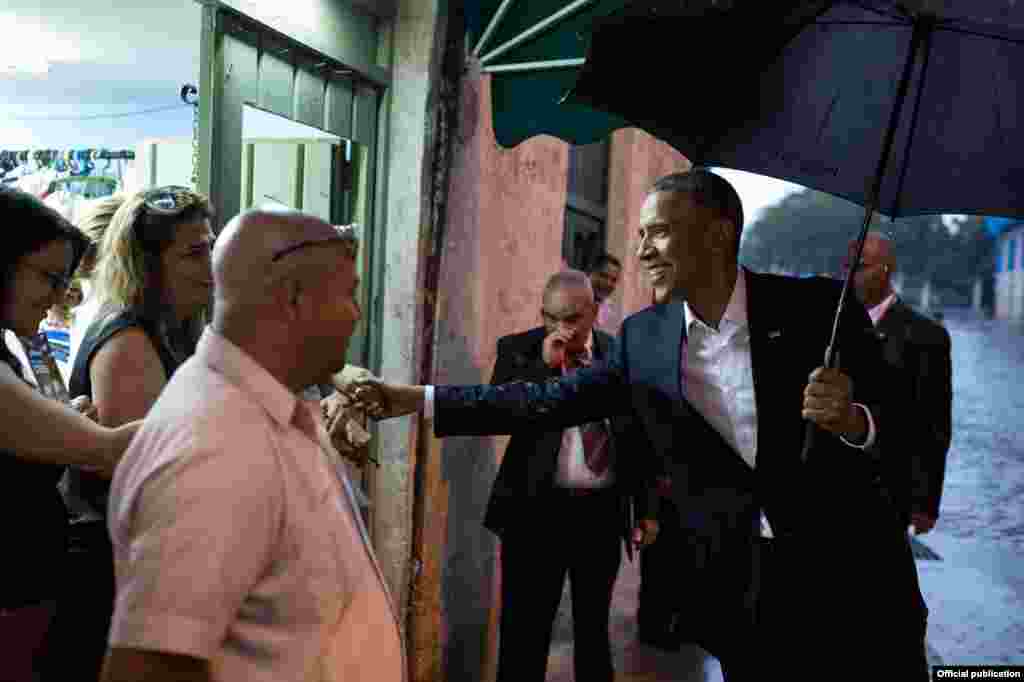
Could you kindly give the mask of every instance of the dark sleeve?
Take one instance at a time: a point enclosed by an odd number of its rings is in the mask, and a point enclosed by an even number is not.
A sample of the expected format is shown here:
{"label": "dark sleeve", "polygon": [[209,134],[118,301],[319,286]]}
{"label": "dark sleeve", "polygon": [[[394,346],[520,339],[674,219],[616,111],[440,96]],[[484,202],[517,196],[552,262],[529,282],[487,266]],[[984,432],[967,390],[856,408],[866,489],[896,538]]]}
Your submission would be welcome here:
{"label": "dark sleeve", "polygon": [[881,453],[881,446],[884,441],[886,416],[883,409],[884,381],[886,374],[882,347],[866,309],[855,297],[851,286],[842,314],[838,347],[840,358],[839,366],[853,381],[853,402],[862,404],[870,410],[876,429],[876,439],[874,444],[867,452],[877,459]]}
{"label": "dark sleeve", "polygon": [[[659,502],[656,485],[658,476],[665,473],[665,468],[658,466],[659,460],[658,455],[640,421],[632,411],[611,419],[611,429],[615,451],[616,475],[624,493],[632,502],[636,520],[657,518]],[[609,339],[609,357],[622,356],[617,347],[623,343],[623,338],[628,332],[628,326],[624,325],[620,332],[620,337]]]}
{"label": "dark sleeve", "polygon": [[650,441],[645,431],[634,416],[625,416],[617,419],[615,431],[617,459],[616,458],[618,475],[626,474],[628,493],[633,501],[637,519],[655,519],[658,515],[660,499],[657,492],[657,477],[667,474],[667,470]]}
{"label": "dark sleeve", "polygon": [[948,332],[939,326],[928,343],[917,346],[917,365],[914,369],[916,405],[910,406],[918,412],[921,428],[919,432],[921,440],[911,450],[912,479],[911,504],[913,510],[924,513],[934,518],[938,517],[948,451],[951,443],[952,419],[952,385],[951,344]]}
{"label": "dark sleeve", "polygon": [[[621,347],[616,343],[609,365],[582,369],[570,375],[540,383],[516,381],[497,384],[493,379],[491,385],[464,386],[436,386],[434,396],[434,430],[437,437],[456,436],[509,435],[520,429],[554,431],[595,421],[629,414],[629,391],[624,376]],[[496,379],[505,377],[500,351],[495,370]]]}
{"label": "dark sleeve", "polygon": [[503,337],[497,341],[497,351],[495,363],[490,382],[491,386],[506,383],[512,380],[514,369],[509,344],[507,337]]}

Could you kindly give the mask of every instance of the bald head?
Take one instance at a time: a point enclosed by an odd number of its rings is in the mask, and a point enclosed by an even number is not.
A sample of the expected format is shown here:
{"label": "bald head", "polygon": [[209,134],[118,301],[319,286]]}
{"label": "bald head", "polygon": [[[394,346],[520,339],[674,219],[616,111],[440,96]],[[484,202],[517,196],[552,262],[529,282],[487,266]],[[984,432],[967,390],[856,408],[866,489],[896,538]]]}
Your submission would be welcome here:
{"label": "bald head", "polygon": [[263,301],[275,286],[290,278],[308,282],[336,265],[339,250],[354,261],[358,250],[358,243],[352,230],[342,231],[316,217],[296,211],[264,208],[243,213],[232,220],[218,237],[213,254],[213,269],[217,301],[221,304],[236,305]]}
{"label": "bald head", "polygon": [[[862,260],[869,263],[878,263],[888,267],[890,271],[895,270],[896,265],[894,249],[893,243],[889,236],[879,232],[869,232],[865,240],[864,249],[862,255]],[[851,254],[856,247],[856,240],[850,242],[849,246]]]}
{"label": "bald head", "polygon": [[291,210],[262,209],[247,212],[232,220],[219,236],[212,256],[216,298],[212,328],[249,354],[255,361],[294,390],[325,381],[344,366],[348,343],[361,316],[357,300],[359,287],[356,262],[358,243],[352,226],[337,228],[315,217]]}
{"label": "bald head", "polygon": [[[881,303],[892,293],[891,278],[896,268],[896,261],[892,240],[885,234],[878,232],[870,232],[866,237],[860,261],[860,266],[855,273],[854,282],[858,298],[867,307],[873,307]],[[849,262],[852,264],[856,255],[856,240],[849,242]]]}

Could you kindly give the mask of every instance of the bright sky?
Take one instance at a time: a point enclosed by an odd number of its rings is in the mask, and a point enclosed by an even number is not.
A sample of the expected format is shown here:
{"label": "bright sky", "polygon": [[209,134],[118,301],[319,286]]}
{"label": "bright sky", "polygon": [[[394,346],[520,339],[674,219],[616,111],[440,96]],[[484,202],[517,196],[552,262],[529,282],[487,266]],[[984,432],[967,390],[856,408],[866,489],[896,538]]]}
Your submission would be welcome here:
{"label": "bright sky", "polygon": [[778,202],[788,194],[803,190],[803,186],[748,172],[715,167],[713,171],[728,180],[738,192],[743,203],[746,227],[753,223],[759,216],[763,209]]}
{"label": "bright sky", "polygon": [[[723,168],[714,168],[713,170],[729,181],[735,188],[739,194],[743,204],[745,217],[745,227],[749,227],[757,219],[764,208],[775,204],[787,195],[805,189],[803,186],[769,177],[748,172]],[[944,215],[943,222],[954,235],[959,228],[956,222],[965,216],[951,215]]]}

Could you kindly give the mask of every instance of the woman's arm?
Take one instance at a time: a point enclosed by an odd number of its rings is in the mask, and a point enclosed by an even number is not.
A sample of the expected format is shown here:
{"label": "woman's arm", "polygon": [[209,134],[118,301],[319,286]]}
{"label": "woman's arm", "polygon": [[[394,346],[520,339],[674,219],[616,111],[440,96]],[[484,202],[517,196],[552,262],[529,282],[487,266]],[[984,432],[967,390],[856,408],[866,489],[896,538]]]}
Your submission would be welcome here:
{"label": "woman's arm", "polygon": [[45,397],[23,382],[6,363],[0,363],[0,427],[0,448],[26,460],[57,465],[74,465],[94,469],[101,473],[111,474],[139,425],[137,421],[116,429],[103,428],[69,407]]}
{"label": "woman's arm", "polygon": [[131,421],[144,418],[159,396],[168,381],[162,363],[149,337],[140,328],[129,328],[110,338],[94,355],[89,365],[90,378],[92,387],[92,400],[98,410],[100,424],[107,426],[119,426]]}

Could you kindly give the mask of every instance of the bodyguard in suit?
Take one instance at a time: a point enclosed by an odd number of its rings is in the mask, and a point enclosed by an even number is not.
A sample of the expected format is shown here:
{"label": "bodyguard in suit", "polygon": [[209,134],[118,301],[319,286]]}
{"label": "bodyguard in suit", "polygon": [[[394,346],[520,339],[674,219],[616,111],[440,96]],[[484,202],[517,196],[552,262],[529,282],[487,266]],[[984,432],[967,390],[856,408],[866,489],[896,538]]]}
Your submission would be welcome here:
{"label": "bodyguard in suit", "polygon": [[[666,462],[682,530],[678,561],[696,567],[692,581],[680,586],[700,644],[720,659],[728,682],[780,678],[806,680],[833,679],[860,660],[874,661],[880,678],[927,681],[921,621],[922,602],[905,528],[881,487],[884,469],[876,456],[886,430],[878,403],[883,362],[865,310],[853,298],[843,311],[840,327],[841,370],[819,368],[839,293],[837,283],[821,278],[802,280],[757,274],[737,266],[742,215],[740,199],[726,180],[706,170],[697,169],[659,179],[645,199],[638,234],[640,256],[652,279],[672,282],[682,298],[638,312],[624,322],[609,367],[584,369],[555,381],[484,386],[413,387],[368,380],[350,389],[378,416],[397,416],[422,408],[438,436],[501,433],[526,425],[539,429],[557,429],[620,415],[635,419],[650,449]],[[806,418],[822,429],[806,462],[801,460]]]}
{"label": "bodyguard in suit", "polygon": [[[868,310],[877,335],[883,346],[883,354],[888,369],[886,376],[891,388],[899,388],[898,401],[903,408],[899,432],[889,442],[894,461],[908,464],[898,472],[903,484],[891,491],[900,511],[904,527],[911,524],[917,533],[928,533],[938,520],[947,456],[951,441],[952,417],[951,341],[947,330],[940,324],[914,311],[893,291],[892,281],[897,265],[892,241],[884,234],[872,232],[868,235],[854,281],[858,297]],[[855,256],[854,246],[850,245],[850,260]]]}
{"label": "bodyguard in suit", "polygon": [[[502,596],[498,682],[544,682],[552,630],[567,575],[571,584],[575,680],[611,682],[614,676],[609,635],[610,603],[624,545],[632,556],[631,515],[633,497],[646,494],[641,452],[618,458],[610,422],[606,419],[579,427],[548,430],[525,425],[514,428],[493,487],[483,525],[501,538]],[[544,383],[582,366],[602,364],[609,359],[614,339],[592,327],[598,311],[589,279],[582,271],[565,270],[550,277],[542,296],[542,327],[499,339],[492,385],[518,381]],[[648,520],[639,525],[637,541],[653,541],[658,526]]]}

